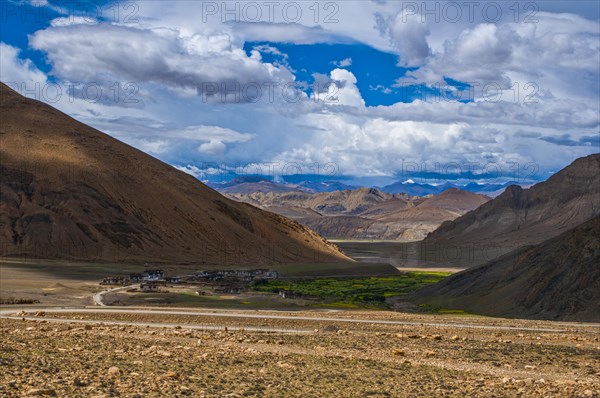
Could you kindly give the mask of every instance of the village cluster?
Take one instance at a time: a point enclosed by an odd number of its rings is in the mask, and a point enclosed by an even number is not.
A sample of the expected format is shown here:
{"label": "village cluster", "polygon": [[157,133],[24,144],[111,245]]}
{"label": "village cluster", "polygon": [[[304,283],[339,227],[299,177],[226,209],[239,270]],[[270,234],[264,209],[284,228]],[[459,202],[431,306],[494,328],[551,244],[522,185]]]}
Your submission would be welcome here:
{"label": "village cluster", "polygon": [[[131,273],[127,276],[110,276],[103,279],[100,285],[110,285],[123,286],[139,284],[141,292],[160,292],[161,288],[169,284],[208,285],[214,287],[214,292],[219,293],[241,293],[251,283],[256,280],[275,279],[279,276],[277,272],[264,269],[238,270],[223,270],[201,271],[185,276],[167,276],[163,270],[159,269],[148,269],[140,273]],[[203,291],[198,291],[198,294],[207,294]]]}

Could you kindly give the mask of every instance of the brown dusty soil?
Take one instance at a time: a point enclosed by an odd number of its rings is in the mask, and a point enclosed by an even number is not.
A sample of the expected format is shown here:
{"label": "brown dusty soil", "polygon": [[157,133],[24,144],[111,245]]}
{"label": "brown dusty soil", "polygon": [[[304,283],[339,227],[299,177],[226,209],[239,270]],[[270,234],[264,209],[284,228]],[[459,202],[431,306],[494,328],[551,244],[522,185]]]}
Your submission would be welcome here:
{"label": "brown dusty soil", "polygon": [[[216,316],[137,314],[48,313],[34,321],[0,319],[0,397],[45,396],[80,397],[430,397],[598,397],[600,388],[600,337],[597,327],[546,322],[464,317],[432,317],[384,312],[355,311],[334,313],[320,312],[278,313],[260,312],[266,314],[424,322],[469,323],[475,325],[551,328],[554,332],[465,328],[454,326],[408,326],[288,319],[225,318]],[[307,333],[282,333],[235,331],[240,325],[308,329]],[[169,323],[182,326],[168,327],[116,326],[107,323],[116,320],[131,322]],[[101,320],[108,324],[51,323],[49,317],[83,320]],[[186,329],[186,325],[220,325],[224,330],[216,331]]]}

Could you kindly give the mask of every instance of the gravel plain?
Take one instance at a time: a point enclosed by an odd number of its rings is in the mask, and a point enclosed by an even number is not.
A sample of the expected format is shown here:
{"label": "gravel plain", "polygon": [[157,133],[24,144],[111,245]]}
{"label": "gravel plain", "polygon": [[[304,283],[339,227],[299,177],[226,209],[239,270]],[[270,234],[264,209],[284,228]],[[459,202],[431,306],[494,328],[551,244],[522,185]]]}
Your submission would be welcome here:
{"label": "gravel plain", "polygon": [[[431,326],[426,316],[375,311],[328,313],[317,312],[285,313],[285,319],[238,318],[203,315],[73,313],[19,313],[28,319],[0,319],[0,396],[5,397],[225,397],[571,397],[600,397],[600,335],[597,327],[537,321],[517,321],[487,318],[434,317],[445,326]],[[394,325],[306,320],[302,317],[320,317],[330,318],[415,321],[413,325]],[[474,325],[499,327],[517,325],[525,329],[502,329],[464,328],[467,322]],[[290,329],[287,333],[269,332],[268,327]],[[245,327],[266,327],[265,331],[248,331]],[[538,332],[536,328],[555,331]]]}

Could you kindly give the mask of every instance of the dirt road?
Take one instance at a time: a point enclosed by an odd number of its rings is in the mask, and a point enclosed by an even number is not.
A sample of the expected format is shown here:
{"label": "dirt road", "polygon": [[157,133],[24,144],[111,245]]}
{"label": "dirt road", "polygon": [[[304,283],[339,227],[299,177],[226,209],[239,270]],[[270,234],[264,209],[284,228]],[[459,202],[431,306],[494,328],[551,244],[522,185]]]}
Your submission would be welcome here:
{"label": "dirt road", "polygon": [[[551,323],[556,327],[535,327],[500,325],[488,325],[477,322],[469,323],[464,321],[456,323],[395,321],[374,319],[362,319],[326,316],[275,315],[256,313],[256,311],[211,310],[199,311],[180,309],[146,309],[122,307],[108,307],[103,303],[101,294],[109,291],[105,291],[94,296],[94,301],[105,308],[87,307],[27,308],[27,312],[31,314],[38,312],[61,314],[126,314],[139,315],[143,314],[158,315],[180,315],[200,317],[248,319],[305,321],[310,322],[327,322],[381,325],[414,326],[440,328],[476,329],[496,331],[518,331],[552,333],[564,333],[569,328],[575,327],[596,329],[600,331],[600,324],[582,323],[571,323],[559,322]],[[20,309],[1,309],[0,317],[18,319],[23,316],[19,315]],[[168,326],[175,326],[168,324],[164,325],[157,322],[143,325],[155,327]],[[70,321],[81,321],[78,319],[61,317],[59,322]],[[119,321],[118,324],[141,325],[137,322],[127,322]],[[112,291],[126,289],[131,287],[124,287],[110,290]],[[47,318],[51,321],[56,321],[56,319]]]}

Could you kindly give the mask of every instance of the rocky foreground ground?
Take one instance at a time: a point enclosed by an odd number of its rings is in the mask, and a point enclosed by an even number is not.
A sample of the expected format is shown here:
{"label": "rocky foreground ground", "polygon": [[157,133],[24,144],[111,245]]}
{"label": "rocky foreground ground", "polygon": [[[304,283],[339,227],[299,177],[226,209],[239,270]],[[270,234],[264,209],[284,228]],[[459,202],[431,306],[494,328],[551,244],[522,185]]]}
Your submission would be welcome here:
{"label": "rocky foreground ground", "polygon": [[[465,328],[455,317],[443,326],[419,325],[423,317],[415,318],[418,324],[405,326],[292,319],[251,320],[227,319],[209,316],[134,314],[39,314],[34,320],[0,319],[0,397],[11,397],[275,397],[600,397],[600,334],[597,328],[573,325],[473,319],[471,324],[493,326],[548,327],[552,331]],[[241,325],[292,329],[291,333],[238,330]],[[151,327],[136,325],[114,325],[113,321],[171,323],[169,327]],[[364,312],[357,315],[340,315],[347,318],[386,319],[384,312]],[[219,325],[219,330],[191,330],[189,325]],[[72,320],[64,323],[54,323],[57,318]],[[411,316],[393,315],[398,319]]]}

